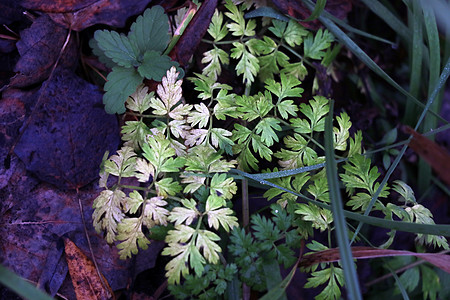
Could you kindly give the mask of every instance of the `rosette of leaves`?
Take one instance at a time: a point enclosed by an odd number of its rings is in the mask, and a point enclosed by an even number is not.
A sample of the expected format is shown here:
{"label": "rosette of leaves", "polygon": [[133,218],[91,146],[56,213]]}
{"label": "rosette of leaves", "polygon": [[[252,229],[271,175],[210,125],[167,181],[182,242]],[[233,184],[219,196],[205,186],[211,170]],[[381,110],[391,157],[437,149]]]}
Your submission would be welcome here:
{"label": "rosette of leaves", "polygon": [[107,113],[125,113],[125,108],[124,104],[128,96],[135,92],[136,88],[145,78],[160,81],[168,69],[172,66],[178,66],[177,62],[171,60],[169,56],[163,54],[169,42],[170,37],[169,30],[168,18],[161,6],[155,6],[144,12],[142,16],[139,16],[131,26],[130,32],[126,35],[113,31],[105,30],[97,30],[90,44],[94,54],[98,56],[100,61],[113,70],[108,75],[104,88],[105,92],[103,99]]}

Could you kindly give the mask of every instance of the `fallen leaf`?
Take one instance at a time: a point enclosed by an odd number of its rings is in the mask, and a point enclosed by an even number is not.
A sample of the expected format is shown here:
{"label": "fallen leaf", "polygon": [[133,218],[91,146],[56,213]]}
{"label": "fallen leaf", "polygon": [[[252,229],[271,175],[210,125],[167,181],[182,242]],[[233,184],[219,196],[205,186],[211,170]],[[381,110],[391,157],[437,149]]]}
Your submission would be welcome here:
{"label": "fallen leaf", "polygon": [[[20,39],[16,44],[20,57],[14,69],[15,75],[10,82],[10,86],[17,87],[26,87],[34,84],[39,83],[48,78],[53,67],[58,57],[66,39],[68,31],[55,23],[46,15],[42,15],[33,22],[30,28],[23,30],[20,34]],[[73,38],[70,40],[60,60],[59,65],[73,70],[78,64],[77,48]]]}
{"label": "fallen leaf", "polygon": [[15,149],[15,153],[25,164],[28,171],[32,172],[43,181],[51,183],[61,189],[76,189],[85,185],[98,178],[99,168],[103,156],[106,150],[113,152],[117,149],[120,141],[118,124],[115,116],[106,114],[102,104],[102,94],[97,87],[76,76],[71,70],[57,68],[45,89],[38,92],[36,98],[41,92],[44,99],[39,107],[35,107],[36,112]]}
{"label": "fallen leaf", "polygon": [[[448,273],[450,273],[450,256],[446,254],[434,253],[416,253],[408,251],[400,250],[380,249],[368,247],[351,247],[352,253],[354,259],[362,259],[382,257],[401,256],[414,256],[430,263]],[[313,253],[308,255],[304,255],[300,264],[301,267],[308,267],[312,265],[324,262],[337,262],[340,258],[339,248],[333,248],[322,251]]]}
{"label": "fallen leaf", "polygon": [[410,127],[405,125],[404,129],[405,133],[409,134],[413,136],[408,146],[412,149],[429,164],[440,178],[448,185],[450,185],[450,155],[441,147],[433,141],[427,138]]}
{"label": "fallen leaf", "polygon": [[[273,3],[282,13],[287,14],[297,19],[306,19],[311,15],[311,11],[300,1],[294,0],[274,0]],[[340,19],[345,19],[347,15],[351,10],[352,4],[350,0],[328,0],[326,3],[325,10],[329,13]],[[309,22],[298,22],[308,28],[316,30],[320,28],[321,24],[318,20],[316,20]]]}
{"label": "fallen leaf", "polygon": [[69,271],[75,291],[77,299],[82,300],[87,300],[110,299],[114,294],[106,279],[96,268],[93,262],[68,238],[64,238],[65,250],[65,254]]}
{"label": "fallen leaf", "polygon": [[53,21],[65,27],[76,31],[80,31],[95,24],[104,24],[119,27],[124,27],[128,18],[141,13],[151,0],[137,0],[133,1],[121,0],[73,0],[57,1],[35,0],[23,0],[19,2],[21,6],[30,10],[36,10],[42,12],[47,13]]}

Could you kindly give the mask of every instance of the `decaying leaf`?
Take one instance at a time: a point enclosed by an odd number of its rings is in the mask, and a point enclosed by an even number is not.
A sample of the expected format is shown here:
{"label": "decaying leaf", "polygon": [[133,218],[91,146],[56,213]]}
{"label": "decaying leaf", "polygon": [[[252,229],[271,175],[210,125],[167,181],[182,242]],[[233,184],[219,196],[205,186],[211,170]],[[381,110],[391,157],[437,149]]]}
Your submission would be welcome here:
{"label": "decaying leaf", "polygon": [[78,299],[90,300],[109,299],[114,296],[113,292],[111,288],[103,275],[97,271],[93,262],[69,239],[64,239],[66,259],[69,267],[69,271],[77,298]]}

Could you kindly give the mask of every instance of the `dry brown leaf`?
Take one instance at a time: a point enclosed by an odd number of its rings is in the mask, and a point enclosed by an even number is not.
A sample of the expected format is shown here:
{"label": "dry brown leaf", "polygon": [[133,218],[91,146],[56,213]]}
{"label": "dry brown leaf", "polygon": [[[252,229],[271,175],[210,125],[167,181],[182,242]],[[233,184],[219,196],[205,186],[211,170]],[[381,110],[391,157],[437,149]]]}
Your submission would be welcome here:
{"label": "dry brown leaf", "polygon": [[[362,259],[382,257],[401,256],[414,256],[430,263],[448,273],[450,273],[450,255],[435,253],[417,253],[408,251],[400,250],[381,249],[368,247],[351,247],[352,253],[354,259]],[[300,263],[300,266],[305,267],[324,262],[334,262],[340,259],[339,248],[334,248],[314,253],[310,255],[305,255]]]}
{"label": "dry brown leaf", "polygon": [[410,127],[405,125],[404,130],[405,132],[412,135],[413,137],[408,146],[412,149],[430,165],[436,173],[446,184],[450,185],[450,155],[443,148],[438,145],[433,141],[427,138]]}
{"label": "dry brown leaf", "polygon": [[98,273],[93,262],[69,239],[65,238],[64,240],[66,257],[72,282],[74,287],[77,299],[82,300],[86,300],[111,299],[114,295],[111,288],[102,274]]}

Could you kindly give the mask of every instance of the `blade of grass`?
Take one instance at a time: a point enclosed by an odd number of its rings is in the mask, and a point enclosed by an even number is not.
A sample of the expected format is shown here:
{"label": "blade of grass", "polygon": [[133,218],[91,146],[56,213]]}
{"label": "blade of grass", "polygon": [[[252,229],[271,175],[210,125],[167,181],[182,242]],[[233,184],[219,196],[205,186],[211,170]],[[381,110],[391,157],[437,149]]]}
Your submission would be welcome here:
{"label": "blade of grass", "polygon": [[[412,0],[412,12],[408,10],[408,19],[411,24],[413,36],[412,39],[412,45],[410,48],[410,57],[411,61],[410,70],[410,79],[409,92],[414,98],[418,99],[420,95],[422,68],[422,58],[423,54],[422,47],[423,36],[422,31],[422,22],[423,18],[422,9],[419,0]],[[418,107],[411,101],[406,101],[405,113],[403,121],[406,124],[411,126],[416,121],[418,113]]]}
{"label": "blade of grass", "polygon": [[349,244],[348,231],[344,214],[344,210],[341,197],[339,186],[337,166],[334,153],[333,118],[333,111],[334,101],[330,101],[330,109],[325,121],[325,146],[326,168],[326,172],[328,183],[331,204],[331,208],[333,216],[333,221],[336,232],[336,236],[340,254],[340,259],[343,269],[347,292],[348,292],[349,299],[362,299],[358,278],[353,260],[352,252]]}
{"label": "blade of grass", "polygon": [[0,283],[13,291],[18,295],[26,299],[39,300],[52,300],[53,298],[48,295],[31,284],[22,278],[6,268],[0,264]]}
{"label": "blade of grass", "polygon": [[[264,273],[266,277],[266,281],[267,289],[268,291],[272,291],[273,289],[277,289],[282,283],[284,281],[281,276],[280,269],[280,267],[277,261],[277,260],[270,259],[272,260],[264,260],[263,267]],[[287,300],[287,297],[283,290],[279,293],[275,299],[272,298],[272,300],[276,300],[278,299]]]}
{"label": "blade of grass", "polygon": [[[327,18],[322,15],[317,18],[325,25],[330,32],[356,56],[369,68],[378,75],[386,81],[392,86],[421,108],[425,108],[425,105],[419,101],[407,91],[404,89],[396,82],[374,62],[361,48],[338,27],[328,18]],[[314,4],[309,0],[301,0],[311,10]],[[433,112],[430,112],[441,120],[447,123],[447,121],[440,116]]]}
{"label": "blade of grass", "polygon": [[[427,112],[435,99],[438,95],[440,91],[445,84],[450,74],[450,58],[449,58],[433,91],[415,127],[416,131],[425,117]],[[365,212],[364,211],[364,216],[367,216],[371,210],[375,202],[395,169],[398,165],[406,150],[408,146],[406,143],[402,148],[392,164],[387,171],[379,187],[373,196]],[[352,239],[352,243],[363,225],[362,221],[358,226]],[[408,141],[412,139],[412,135],[409,135]]]}
{"label": "blade of grass", "polygon": [[[348,211],[344,211],[345,217],[356,221],[375,226],[389,229],[393,229],[406,232],[428,234],[447,236],[450,236],[450,225],[443,225],[439,224],[435,225],[413,223],[409,222],[395,221],[388,220],[375,217],[371,217]],[[258,178],[258,177],[237,169],[233,169],[228,172],[237,174],[248,179],[251,179],[258,182],[262,185],[265,185],[276,188],[296,196],[306,201],[325,209],[331,210],[331,206],[322,202],[317,201],[302,194],[290,190],[266,180]]]}
{"label": "blade of grass", "polygon": [[367,7],[379,17],[399,35],[403,39],[409,42],[411,38],[411,33],[407,26],[396,16],[382,4],[376,0],[361,0]]}
{"label": "blade of grass", "polygon": [[[429,51],[429,62],[430,60],[429,69],[428,95],[431,95],[432,89],[436,84],[439,78],[441,60],[440,62],[440,49],[438,29],[434,13],[431,7],[422,1],[420,2],[423,9],[423,14]],[[430,186],[432,174],[430,165],[425,160],[421,158],[419,162],[418,175],[419,191],[424,191]],[[434,128],[437,126],[437,119],[430,115],[426,117],[421,131],[424,132]],[[429,109],[437,113],[438,113],[442,104],[442,99],[443,93],[439,93],[436,100],[433,103]],[[435,140],[432,136],[430,140]]]}

